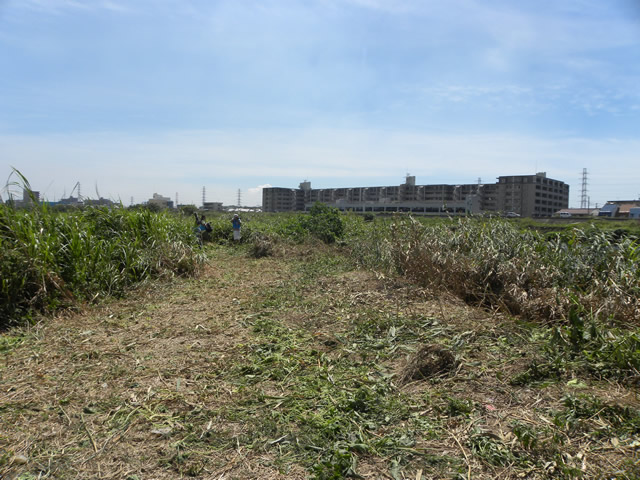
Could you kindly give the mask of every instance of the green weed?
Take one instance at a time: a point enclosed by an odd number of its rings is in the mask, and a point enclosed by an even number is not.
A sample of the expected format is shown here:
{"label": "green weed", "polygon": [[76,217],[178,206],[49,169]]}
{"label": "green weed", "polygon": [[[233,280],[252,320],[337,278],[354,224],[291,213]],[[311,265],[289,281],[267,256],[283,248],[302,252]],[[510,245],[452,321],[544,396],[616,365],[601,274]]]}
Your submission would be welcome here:
{"label": "green weed", "polygon": [[[184,275],[193,273],[203,258],[194,248],[196,242],[188,223],[167,213],[153,213],[145,209],[129,210],[122,208],[89,207],[65,213],[53,212],[47,205],[34,202],[30,209],[16,210],[10,205],[0,205],[0,309],[1,327],[17,322],[38,312],[50,312],[60,307],[72,305],[75,300],[90,300],[101,296],[122,294],[127,288],[148,278],[169,275]],[[26,182],[22,187],[29,190]]]}
{"label": "green weed", "polygon": [[499,440],[482,432],[475,432],[469,437],[468,444],[472,452],[478,457],[492,465],[499,466],[508,466],[516,462],[516,457],[509,447]]}
{"label": "green weed", "polygon": [[609,438],[613,437],[628,438],[640,433],[640,411],[629,407],[606,403],[596,397],[589,395],[573,395],[569,394],[562,398],[563,409],[554,413],[553,420],[556,426],[568,432],[582,431],[587,432],[594,438]]}

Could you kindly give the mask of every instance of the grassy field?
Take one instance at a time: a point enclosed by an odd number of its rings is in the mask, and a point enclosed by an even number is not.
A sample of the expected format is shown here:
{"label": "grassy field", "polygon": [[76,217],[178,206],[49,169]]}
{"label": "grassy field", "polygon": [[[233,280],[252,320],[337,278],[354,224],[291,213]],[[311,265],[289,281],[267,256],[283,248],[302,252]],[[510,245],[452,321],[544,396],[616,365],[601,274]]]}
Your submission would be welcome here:
{"label": "grassy field", "polygon": [[320,210],[313,216],[246,216],[243,244],[229,243],[228,217],[213,218],[214,230],[203,250],[208,259],[194,276],[169,276],[131,288],[124,298],[108,297],[94,305],[83,303],[23,326],[6,330],[0,338],[0,470],[2,478],[244,479],[433,478],[639,478],[640,408],[638,393],[640,350],[637,310],[637,245],[631,235],[614,235],[597,228],[540,235],[511,222],[442,221],[416,222],[404,217],[370,221],[346,216],[338,227],[332,211]]}

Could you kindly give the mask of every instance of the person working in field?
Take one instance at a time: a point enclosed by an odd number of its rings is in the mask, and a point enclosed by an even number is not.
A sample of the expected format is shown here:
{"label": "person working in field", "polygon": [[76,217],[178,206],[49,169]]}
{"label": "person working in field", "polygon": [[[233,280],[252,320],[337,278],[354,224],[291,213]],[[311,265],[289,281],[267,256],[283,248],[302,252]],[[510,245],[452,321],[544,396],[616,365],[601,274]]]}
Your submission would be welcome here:
{"label": "person working in field", "polygon": [[241,238],[240,230],[241,228],[241,223],[242,223],[238,214],[234,214],[234,215],[231,221],[232,222],[233,234],[234,241],[239,241]]}
{"label": "person working in field", "polygon": [[206,218],[203,214],[199,219],[197,212],[194,212],[196,227],[199,230],[204,231],[206,228]]}
{"label": "person working in field", "polygon": [[199,218],[197,213],[194,212],[196,225],[195,230],[198,240],[201,246],[202,246],[204,238],[206,233],[210,233],[212,230],[210,223],[206,222],[206,217],[203,215]]}
{"label": "person working in field", "polygon": [[199,219],[197,213],[194,213],[195,217],[196,225],[196,230],[200,232],[201,233],[207,232],[211,232],[212,230],[210,223],[206,222],[206,218],[203,214]]}

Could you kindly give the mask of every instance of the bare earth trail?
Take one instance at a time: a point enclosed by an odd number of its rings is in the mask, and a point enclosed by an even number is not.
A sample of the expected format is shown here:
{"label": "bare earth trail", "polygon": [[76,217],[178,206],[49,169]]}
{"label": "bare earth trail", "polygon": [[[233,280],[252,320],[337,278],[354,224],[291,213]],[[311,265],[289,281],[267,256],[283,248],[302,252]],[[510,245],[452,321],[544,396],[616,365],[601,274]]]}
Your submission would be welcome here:
{"label": "bare earth trail", "polygon": [[[298,249],[283,255],[255,260],[242,252],[222,248],[214,250],[204,272],[196,279],[179,279],[142,288],[124,300],[108,301],[79,313],[61,316],[26,330],[7,331],[0,346],[0,479],[64,478],[153,479],[339,478],[350,473],[349,461],[362,478],[546,478],[555,474],[552,455],[548,466],[510,468],[517,459],[499,448],[516,444],[509,427],[515,420],[531,426],[550,421],[546,412],[558,407],[559,385],[543,389],[511,388],[502,377],[523,366],[528,342],[502,333],[498,323],[511,321],[451,299],[444,300],[416,287],[356,269],[332,255]],[[403,385],[393,380],[420,345],[438,343],[455,353],[456,361],[428,381],[410,381]],[[636,458],[636,449],[602,443],[606,459],[579,455],[584,445],[566,444],[577,469],[615,470],[625,458]],[[636,392],[615,385],[593,386],[622,403],[634,403]],[[472,455],[479,438],[496,451]]]}
{"label": "bare earth trail", "polygon": [[[286,266],[283,262],[253,261],[240,255],[212,261],[198,279],[179,279],[167,284],[154,285],[125,300],[112,302],[79,314],[54,319],[28,333],[25,342],[5,355],[2,377],[2,446],[18,454],[15,472],[46,472],[54,477],[126,478],[137,473],[140,478],[175,478],[178,473],[161,465],[161,459],[171,460],[171,432],[185,428],[176,418],[176,413],[199,408],[214,408],[217,402],[227,403],[232,391],[216,379],[216,374],[235,353],[235,346],[248,338],[242,320],[248,313],[245,305],[259,289],[286,274]],[[200,434],[213,428],[214,418],[203,418]],[[21,466],[23,455],[29,461]]]}

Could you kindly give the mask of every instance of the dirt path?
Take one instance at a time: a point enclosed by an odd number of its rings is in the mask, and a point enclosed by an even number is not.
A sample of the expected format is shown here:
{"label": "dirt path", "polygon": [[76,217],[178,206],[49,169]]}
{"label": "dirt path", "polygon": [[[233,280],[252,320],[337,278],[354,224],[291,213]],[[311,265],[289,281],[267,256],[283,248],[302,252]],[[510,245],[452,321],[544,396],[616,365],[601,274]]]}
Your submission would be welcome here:
{"label": "dirt path", "polygon": [[[508,379],[525,368],[535,347],[512,319],[469,307],[454,299],[435,295],[414,286],[355,269],[338,256],[300,249],[258,260],[238,251],[213,248],[210,262],[201,276],[143,287],[126,299],[109,302],[45,322],[28,330],[14,330],[0,338],[0,478],[27,480],[41,478],[167,479],[187,477],[207,479],[340,478],[354,469],[364,478],[543,478],[559,472],[560,450],[549,442],[552,418],[568,388],[562,382],[541,388],[510,386]],[[566,435],[561,448],[568,453],[575,471],[613,471],[636,456],[635,448],[611,443],[607,436],[601,443],[581,433],[575,440]],[[450,373],[400,386],[392,378],[421,344],[438,344],[455,353],[456,361]],[[636,391],[612,384],[594,384],[591,391],[631,405]],[[514,421],[526,426],[543,448],[523,447],[512,433]]]}
{"label": "dirt path", "polygon": [[[48,321],[26,332],[16,332],[5,339],[3,365],[0,375],[1,447],[4,454],[0,472],[8,477],[37,478],[43,474],[58,478],[143,478],[175,478],[176,473],[165,466],[172,461],[170,432],[186,428],[180,422],[180,415],[200,408],[212,411],[218,403],[228,403],[231,389],[216,377],[238,354],[236,346],[247,340],[247,328],[243,322],[253,295],[287,275],[287,264],[281,261],[257,260],[220,251],[198,279],[181,279],[147,288],[122,301],[110,301],[99,307]],[[212,428],[216,420],[213,416],[197,426],[199,435]]]}

